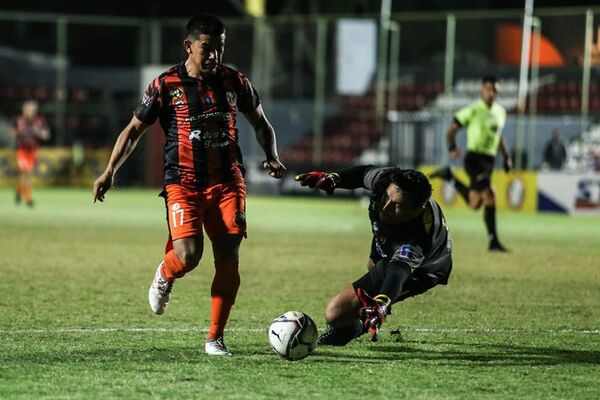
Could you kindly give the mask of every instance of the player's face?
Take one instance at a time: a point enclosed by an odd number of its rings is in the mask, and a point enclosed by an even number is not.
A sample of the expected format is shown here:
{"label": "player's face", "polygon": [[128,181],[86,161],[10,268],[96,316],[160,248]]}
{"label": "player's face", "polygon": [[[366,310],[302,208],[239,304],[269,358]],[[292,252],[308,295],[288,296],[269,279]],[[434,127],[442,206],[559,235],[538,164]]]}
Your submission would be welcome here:
{"label": "player's face", "polygon": [[23,114],[26,118],[31,118],[35,116],[36,116],[38,109],[37,105],[34,101],[29,101],[24,103],[22,108]]}
{"label": "player's face", "polygon": [[497,83],[487,82],[486,82],[482,85],[481,90],[481,96],[483,100],[486,104],[490,105],[495,101],[498,94],[498,87]]}
{"label": "player's face", "polygon": [[403,223],[417,217],[423,210],[421,207],[413,208],[410,203],[408,197],[396,184],[391,183],[381,198],[379,206],[379,217],[381,221],[387,224],[394,224]]}
{"label": "player's face", "polygon": [[184,46],[188,54],[188,58],[198,69],[202,76],[208,76],[214,74],[219,64],[221,63],[224,50],[225,34],[216,36],[204,34],[200,34],[196,39],[186,39],[184,42]]}

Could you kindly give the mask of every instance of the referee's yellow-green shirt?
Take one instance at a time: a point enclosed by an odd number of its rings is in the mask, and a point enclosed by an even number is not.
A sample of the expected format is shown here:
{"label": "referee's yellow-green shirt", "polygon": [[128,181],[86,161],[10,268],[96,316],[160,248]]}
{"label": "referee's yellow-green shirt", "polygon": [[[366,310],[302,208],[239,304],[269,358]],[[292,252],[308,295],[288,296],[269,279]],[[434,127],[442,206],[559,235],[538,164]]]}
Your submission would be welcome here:
{"label": "referee's yellow-green shirt", "polygon": [[505,125],[507,116],[505,109],[500,105],[495,102],[489,108],[484,101],[480,99],[463,108],[456,112],[455,118],[462,126],[466,128],[467,138],[467,151],[480,153],[495,157],[497,153],[503,129]]}

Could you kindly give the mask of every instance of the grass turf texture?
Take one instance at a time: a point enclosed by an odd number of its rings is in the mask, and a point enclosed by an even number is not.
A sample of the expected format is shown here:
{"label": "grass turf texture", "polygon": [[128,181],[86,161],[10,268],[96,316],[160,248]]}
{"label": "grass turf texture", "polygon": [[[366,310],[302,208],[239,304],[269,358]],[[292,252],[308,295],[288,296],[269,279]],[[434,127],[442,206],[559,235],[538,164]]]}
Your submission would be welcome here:
{"label": "grass turf texture", "polygon": [[498,230],[512,254],[488,254],[481,212],[446,211],[454,243],[454,271],[449,284],[395,306],[376,345],[363,338],[344,348],[320,347],[304,361],[286,362],[271,352],[265,332],[271,320],[283,311],[298,310],[308,313],[324,330],[323,311],[329,297],[364,272],[371,239],[366,209],[356,201],[331,198],[313,199],[249,197],[248,206],[249,237],[241,249],[242,286],[228,326],[226,341],[236,356],[229,358],[213,358],[203,355],[203,339],[209,323],[209,291],[213,268],[209,241],[200,267],[175,284],[171,306],[163,316],[152,315],[147,304],[147,289],[161,255],[166,235],[163,204],[154,191],[111,190],[105,204],[91,205],[91,192],[72,189],[36,189],[36,208],[14,207],[11,189],[0,189],[1,270],[0,291],[0,398],[283,398],[477,398],[597,398],[600,388],[600,283],[598,270],[600,227],[598,219],[500,212]]}

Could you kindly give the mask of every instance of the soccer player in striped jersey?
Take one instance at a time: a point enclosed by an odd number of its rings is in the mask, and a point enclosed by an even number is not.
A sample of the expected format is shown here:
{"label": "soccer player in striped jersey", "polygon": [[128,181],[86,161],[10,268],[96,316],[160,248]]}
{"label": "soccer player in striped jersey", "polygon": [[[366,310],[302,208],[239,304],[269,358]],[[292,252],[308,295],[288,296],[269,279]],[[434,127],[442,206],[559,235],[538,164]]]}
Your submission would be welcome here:
{"label": "soccer player in striped jersey", "polygon": [[443,168],[431,174],[432,179],[438,177],[452,183],[458,193],[472,209],[476,210],[484,205],[484,220],[488,234],[489,251],[496,252],[504,252],[508,251],[501,243],[498,237],[496,225],[496,207],[495,194],[491,181],[496,156],[499,148],[504,156],[503,167],[507,173],[512,169],[512,160],[502,133],[506,120],[506,110],[495,101],[498,94],[498,82],[494,76],[483,77],[480,94],[481,98],[456,112],[454,119],[447,132],[447,144],[451,159],[455,159],[463,155],[457,148],[455,141],[458,132],[462,127],[466,127],[467,139],[467,150],[464,160],[465,169],[470,179],[469,187],[456,178],[449,167]]}
{"label": "soccer player in striped jersey", "polygon": [[371,191],[369,213],[373,235],[368,263],[368,272],[344,288],[329,301],[325,315],[329,328],[318,340],[321,345],[343,346],[359,335],[368,331],[373,341],[377,340],[380,328],[390,310],[390,306],[407,298],[423,293],[439,284],[446,285],[452,269],[452,245],[443,213],[439,205],[431,197],[431,186],[427,178],[419,171],[394,167],[382,168],[367,165],[354,167],[334,173],[316,171],[304,173],[295,177],[302,185],[323,190],[330,194],[337,188],[355,189],[361,187]]}
{"label": "soccer player in striped jersey", "polygon": [[93,193],[94,200],[103,201],[107,191],[112,187],[115,173],[131,153],[148,126],[159,120],[166,136],[164,151],[164,189],[161,195],[165,198],[170,236],[163,261],[159,264],[149,291],[149,302],[153,313],[162,314],[167,307],[174,282],[195,268],[201,260],[204,248],[203,227],[211,241],[215,264],[215,273],[211,288],[212,305],[211,322],[205,343],[205,352],[210,355],[231,355],[223,340],[224,330],[240,284],[238,268],[240,243],[246,235],[246,190],[242,157],[238,141],[236,115],[238,110],[248,119],[265,154],[262,165],[273,178],[281,178],[287,171],[278,158],[275,132],[264,113],[256,90],[245,75],[221,63],[225,42],[225,27],[217,17],[207,13],[191,18],[186,27],[186,34],[183,44],[188,57],[185,61],[168,69],[150,83],[127,127],[119,135],[107,167],[94,184]]}
{"label": "soccer player in striped jersey", "polygon": [[10,131],[15,136],[16,142],[16,159],[19,172],[19,179],[16,186],[16,192],[15,201],[18,205],[23,199],[30,208],[34,205],[32,190],[32,176],[37,160],[37,149],[39,140],[46,140],[50,137],[50,132],[47,124],[44,118],[38,114],[38,103],[33,100],[28,100],[23,103],[22,108],[22,114],[15,117]]}

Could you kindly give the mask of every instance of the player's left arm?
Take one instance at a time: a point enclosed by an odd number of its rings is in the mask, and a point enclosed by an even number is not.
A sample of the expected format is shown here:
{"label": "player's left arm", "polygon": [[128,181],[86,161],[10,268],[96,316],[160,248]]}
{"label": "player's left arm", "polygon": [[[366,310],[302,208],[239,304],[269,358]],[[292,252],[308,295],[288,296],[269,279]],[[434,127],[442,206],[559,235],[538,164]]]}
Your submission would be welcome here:
{"label": "player's left arm", "polygon": [[503,156],[503,167],[506,173],[510,172],[513,168],[513,164],[509,149],[507,145],[504,137],[502,136],[500,139],[500,148],[502,152]]}
{"label": "player's left arm", "polygon": [[262,163],[262,168],[270,170],[269,175],[275,178],[280,178],[284,176],[286,171],[285,167],[279,159],[277,149],[275,131],[265,115],[261,105],[260,104],[252,111],[248,112],[244,112],[244,115],[254,129],[257,140],[259,144],[265,153],[266,158]]}
{"label": "player's left arm", "polygon": [[50,136],[50,131],[48,126],[45,120],[40,118],[35,126],[34,132],[39,139],[46,140],[48,140]]}

